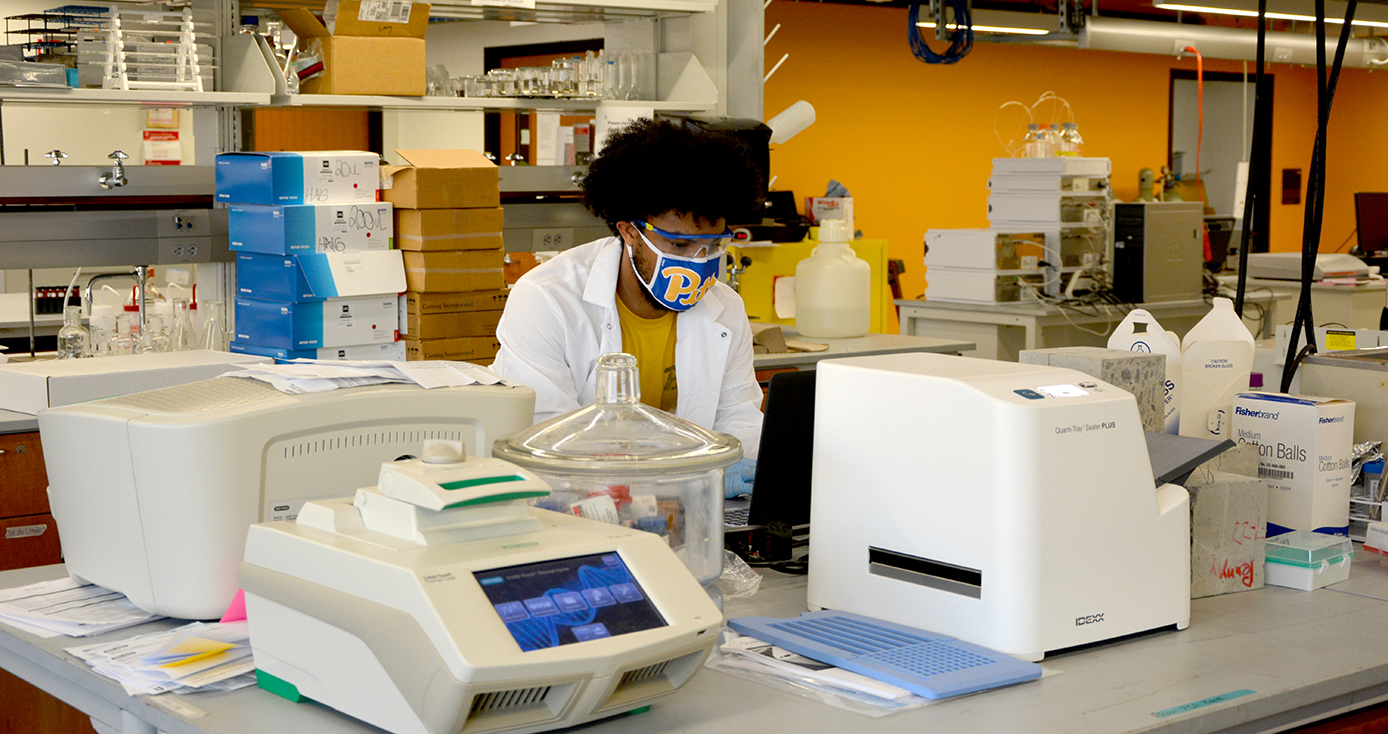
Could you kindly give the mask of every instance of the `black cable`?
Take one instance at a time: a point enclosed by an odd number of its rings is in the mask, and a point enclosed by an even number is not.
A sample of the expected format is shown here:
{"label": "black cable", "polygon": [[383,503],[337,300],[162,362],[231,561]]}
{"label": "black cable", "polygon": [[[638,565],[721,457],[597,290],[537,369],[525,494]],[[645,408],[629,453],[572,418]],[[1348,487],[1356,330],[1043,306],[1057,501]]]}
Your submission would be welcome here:
{"label": "black cable", "polygon": [[[933,64],[952,64],[957,62],[970,52],[974,38],[971,15],[967,0],[949,0],[949,4],[953,11],[955,30],[949,34],[950,44],[943,53],[935,53],[925,41],[919,24],[921,3],[915,3],[910,6],[908,13],[908,25],[909,43],[912,54],[921,61]],[[944,17],[935,18],[937,27],[947,25]]]}
{"label": "black cable", "polygon": [[[1267,206],[1260,192],[1266,189],[1260,182],[1263,169],[1263,152],[1266,147],[1261,122],[1268,112],[1265,108],[1263,88],[1265,65],[1266,27],[1266,0],[1259,0],[1255,76],[1254,128],[1250,149],[1257,158],[1251,158],[1246,184],[1244,214],[1238,258],[1237,284],[1234,302],[1235,311],[1241,318],[1243,311],[1247,281],[1247,261],[1259,210],[1256,205]],[[1253,166],[1254,159],[1258,161],[1258,167]]]}

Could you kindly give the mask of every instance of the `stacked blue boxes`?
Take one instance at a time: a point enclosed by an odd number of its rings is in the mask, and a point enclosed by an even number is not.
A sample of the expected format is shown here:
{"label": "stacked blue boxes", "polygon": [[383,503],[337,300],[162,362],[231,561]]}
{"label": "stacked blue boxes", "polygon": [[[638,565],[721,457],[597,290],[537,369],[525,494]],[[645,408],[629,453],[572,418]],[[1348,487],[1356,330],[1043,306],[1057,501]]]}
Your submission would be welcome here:
{"label": "stacked blue boxes", "polygon": [[374,153],[350,151],[308,152],[236,153],[219,155],[216,162],[217,200],[229,204],[229,239],[237,257],[237,289],[233,351],[287,359],[306,357],[330,359],[405,359],[404,343],[399,340],[398,294],[406,288],[401,252],[394,249],[392,205],[376,201],[379,184],[379,160]]}

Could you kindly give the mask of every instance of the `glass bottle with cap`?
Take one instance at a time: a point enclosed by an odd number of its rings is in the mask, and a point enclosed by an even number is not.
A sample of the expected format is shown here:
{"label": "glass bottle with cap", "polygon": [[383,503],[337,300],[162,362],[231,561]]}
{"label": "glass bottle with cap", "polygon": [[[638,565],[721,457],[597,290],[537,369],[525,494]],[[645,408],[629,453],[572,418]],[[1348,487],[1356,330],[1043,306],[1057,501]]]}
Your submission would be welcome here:
{"label": "glass bottle with cap", "polygon": [[722,597],[715,584],[723,570],[723,469],[742,457],[741,445],[737,438],[705,430],[676,416],[641,403],[636,357],[621,352],[601,355],[597,368],[594,403],[494,443],[492,455],[512,462],[541,476],[553,489],[553,495],[537,502],[540,507],[649,531],[663,536],[717,604]]}
{"label": "glass bottle with cap", "polygon": [[64,324],[57,336],[57,350],[59,359],[75,359],[90,356],[90,335],[88,330],[81,322],[81,306],[71,305],[64,309]]}

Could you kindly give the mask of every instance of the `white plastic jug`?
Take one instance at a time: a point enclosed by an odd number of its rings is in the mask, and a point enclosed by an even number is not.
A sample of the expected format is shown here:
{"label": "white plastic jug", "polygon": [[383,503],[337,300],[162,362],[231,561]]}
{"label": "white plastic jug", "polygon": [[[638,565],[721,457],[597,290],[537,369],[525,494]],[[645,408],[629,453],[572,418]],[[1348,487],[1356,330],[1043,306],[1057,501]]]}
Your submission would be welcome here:
{"label": "white plastic jug", "polygon": [[1171,332],[1165,331],[1150,313],[1142,309],[1133,309],[1115,329],[1108,342],[1109,349],[1162,354],[1166,357],[1166,378],[1164,388],[1164,433],[1178,434],[1180,425],[1182,357],[1179,341]]}
{"label": "white plastic jug", "polygon": [[796,328],[801,336],[823,338],[859,337],[869,333],[871,325],[871,277],[869,264],[856,256],[848,242],[847,223],[843,220],[822,220],[819,230],[820,242],[811,255],[797,264],[795,286]]}
{"label": "white plastic jug", "polygon": [[1182,397],[1180,435],[1213,439],[1229,437],[1232,405],[1235,394],[1247,389],[1255,351],[1255,340],[1233,309],[1232,300],[1225,298],[1214,298],[1214,308],[1185,335],[1182,346]]}

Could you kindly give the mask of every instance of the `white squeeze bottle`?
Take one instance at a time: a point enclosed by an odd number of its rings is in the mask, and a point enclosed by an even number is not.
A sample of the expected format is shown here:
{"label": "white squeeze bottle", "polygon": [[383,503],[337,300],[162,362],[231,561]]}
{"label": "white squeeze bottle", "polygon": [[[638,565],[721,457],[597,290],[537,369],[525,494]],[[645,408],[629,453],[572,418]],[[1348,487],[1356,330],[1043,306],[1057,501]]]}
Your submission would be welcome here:
{"label": "white squeeze bottle", "polygon": [[821,338],[859,337],[867,334],[871,327],[871,277],[869,264],[856,256],[848,242],[850,235],[845,220],[822,220],[819,229],[819,243],[810,256],[797,264],[795,285],[796,329],[801,336]]}
{"label": "white squeeze bottle", "polygon": [[1150,313],[1142,309],[1133,309],[1116,328],[1108,342],[1109,349],[1162,354],[1166,356],[1164,394],[1164,432],[1172,435],[1179,433],[1181,404],[1182,356],[1179,341],[1169,332],[1165,331]]}
{"label": "white squeeze bottle", "polygon": [[1215,298],[1212,310],[1184,336],[1182,348],[1182,398],[1180,435],[1205,438],[1223,438],[1229,435],[1232,405],[1235,394],[1247,390],[1255,351],[1255,340],[1233,309],[1232,300],[1225,298]]}

